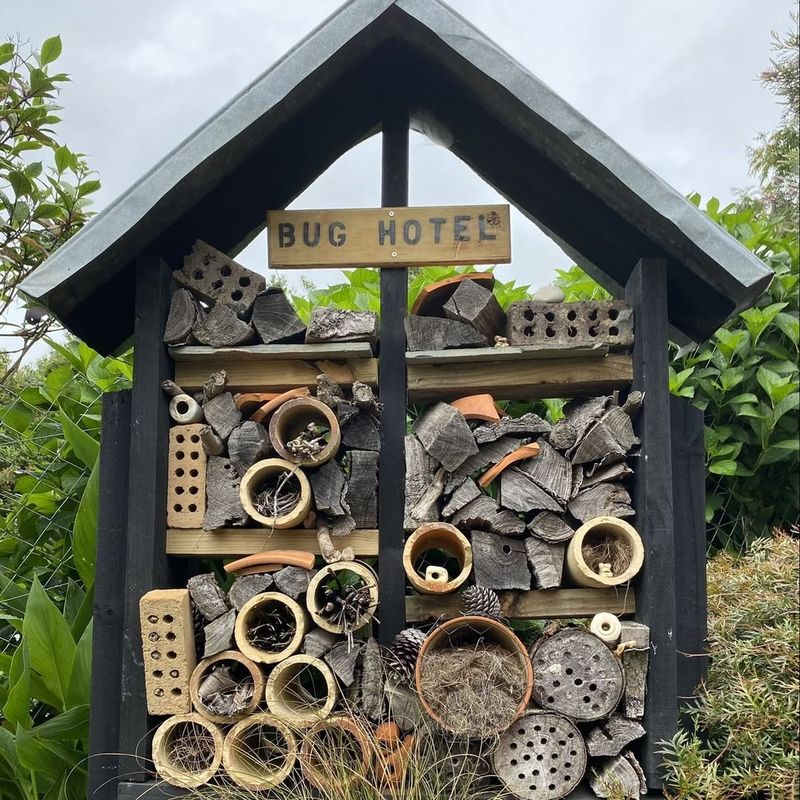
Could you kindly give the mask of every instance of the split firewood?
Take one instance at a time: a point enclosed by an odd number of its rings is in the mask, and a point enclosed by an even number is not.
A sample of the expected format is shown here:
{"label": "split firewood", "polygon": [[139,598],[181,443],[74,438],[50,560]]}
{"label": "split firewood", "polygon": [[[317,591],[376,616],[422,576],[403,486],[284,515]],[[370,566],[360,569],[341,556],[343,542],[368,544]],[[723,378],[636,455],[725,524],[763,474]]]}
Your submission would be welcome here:
{"label": "split firewood", "polygon": [[356,528],[356,523],[354,518],[349,514],[339,516],[335,517],[330,520],[330,529],[333,537],[340,537],[348,535]]}
{"label": "split firewood", "polygon": [[322,373],[316,376],[316,398],[321,402],[330,407],[335,409],[340,403],[345,402],[344,394],[340,386],[326,374]]}
{"label": "split firewood", "polygon": [[169,379],[165,379],[161,385],[163,390],[170,398],[178,396],[185,393],[182,388],[173,381]]}
{"label": "split firewood", "polygon": [[210,622],[227,613],[230,607],[226,596],[219,586],[214,574],[205,574],[195,575],[188,580],[187,588],[194,604],[206,621]]}
{"label": "split firewood", "polygon": [[493,292],[470,280],[466,280],[461,282],[451,297],[443,306],[444,312],[447,318],[470,324],[484,335],[488,342],[493,342],[495,336],[505,333],[506,321],[506,316]]}
{"label": "split firewood", "polygon": [[584,471],[582,465],[574,465],[572,471],[572,486],[570,494],[570,500],[577,496],[582,487],[584,478]]}
{"label": "split firewood", "polygon": [[597,461],[609,456],[618,455],[623,456],[635,445],[640,442],[634,434],[631,419],[619,406],[611,406],[600,419],[589,428],[583,438],[568,453],[572,460],[573,464],[579,464]]}
{"label": "split firewood", "polygon": [[447,518],[453,515],[467,504],[481,495],[480,489],[476,483],[472,478],[466,478],[462,484],[454,491],[445,505],[442,510],[442,516]]}
{"label": "split firewood", "polygon": [[227,443],[229,457],[237,473],[242,477],[253,464],[267,456],[271,449],[269,437],[265,427],[253,421],[245,421],[232,430]]}
{"label": "split firewood", "polygon": [[346,478],[342,469],[338,462],[334,460],[330,460],[317,470],[308,474],[317,510],[330,516],[340,516],[349,512],[349,507],[343,499],[346,485]]}
{"label": "split firewood", "polygon": [[253,597],[258,594],[269,591],[273,587],[274,583],[272,576],[266,573],[238,576],[234,581],[228,593],[228,598],[234,608],[238,611]]}
{"label": "split firewood", "polygon": [[228,379],[228,373],[224,370],[219,370],[211,373],[204,383],[203,389],[204,403],[223,393],[227,387]]}
{"label": "split firewood", "polygon": [[219,456],[225,451],[225,444],[221,438],[214,432],[210,425],[205,425],[200,429],[199,434],[200,440],[207,455],[212,456]]}
{"label": "split firewood", "polygon": [[218,302],[204,317],[196,323],[193,329],[193,336],[199,343],[215,348],[232,347],[244,345],[254,341],[254,332],[249,323],[242,321],[230,307]]}
{"label": "split firewood", "polygon": [[531,586],[531,576],[524,543],[520,540],[476,530],[471,533],[475,582],[476,586],[497,590],[510,590],[514,589],[529,590]]}
{"label": "split firewood", "polygon": [[549,543],[534,537],[524,539],[524,543],[530,569],[534,579],[536,588],[542,590],[559,588],[561,584],[566,546],[565,544]]}
{"label": "split firewood", "polygon": [[352,516],[358,528],[375,528],[377,524],[378,453],[373,451],[351,450],[346,456],[349,467],[346,498]]}
{"label": "split firewood", "polygon": [[484,347],[488,344],[486,337],[479,331],[471,325],[455,320],[436,317],[425,317],[413,315],[406,318],[404,322],[407,346],[409,352],[428,350],[439,350]]}
{"label": "split firewood", "polygon": [[455,470],[450,473],[445,485],[445,494],[450,494],[462,484],[466,478],[482,470],[489,465],[498,463],[508,454],[520,448],[524,441],[510,436],[505,436],[493,441],[478,446],[478,452],[469,457]]}
{"label": "split firewood", "polygon": [[424,446],[427,453],[434,458],[449,472],[453,472],[470,456],[479,451],[467,422],[460,412],[447,403],[439,402],[431,407],[414,422],[413,431]]}
{"label": "split firewood", "polygon": [[373,413],[380,414],[381,409],[381,405],[378,401],[372,389],[369,385],[359,381],[354,381],[351,387],[353,401],[359,408]]}
{"label": "split firewood", "polygon": [[367,641],[361,653],[358,695],[358,706],[366,717],[374,721],[383,716],[385,696],[384,691],[384,674],[379,645],[374,638],[370,637]]}
{"label": "split firewood", "polygon": [[337,642],[324,656],[324,660],[329,666],[341,683],[346,687],[350,686],[354,683],[356,665],[363,645],[359,645],[346,640]]}
{"label": "split firewood", "polygon": [[278,590],[283,593],[296,600],[307,591],[311,578],[313,575],[313,571],[294,566],[287,566],[273,574],[273,579]]}
{"label": "split firewood", "polygon": [[645,393],[634,389],[628,396],[622,406],[622,410],[630,417],[633,419],[637,415],[643,404],[645,397]]}
{"label": "split firewood", "polygon": [[207,498],[206,511],[203,522],[203,529],[207,531],[232,526],[242,526],[247,524],[248,518],[241,503],[239,490],[240,484],[240,478],[229,459],[216,456],[212,456],[208,458],[206,477],[206,488]]}
{"label": "split firewood", "polygon": [[551,428],[550,424],[531,411],[517,418],[505,417],[498,421],[485,424],[475,429],[474,434],[475,440],[479,445],[495,441],[501,437],[508,435],[529,437],[538,434],[545,434],[550,432]]}
{"label": "split firewood", "polygon": [[339,640],[336,634],[330,632],[318,627],[311,629],[306,635],[303,641],[303,652],[307,655],[317,658],[322,658]]}
{"label": "split firewood", "polygon": [[500,502],[504,508],[521,513],[543,510],[561,513],[564,509],[557,501],[530,479],[528,475],[515,467],[505,470],[500,477]]}
{"label": "split firewood", "polygon": [[583,437],[587,429],[593,424],[600,419],[613,400],[609,395],[573,401],[564,408],[565,417],[554,425],[549,437],[550,443],[557,449],[563,451],[574,447]]}
{"label": "split firewood", "polygon": [[582,490],[568,503],[568,511],[581,523],[600,516],[611,516],[623,518],[631,517],[635,515],[629,493],[622,485],[610,483],[603,483]]}
{"label": "split firewood", "polygon": [[347,311],[327,306],[319,306],[312,310],[311,318],[306,331],[305,343],[352,342],[368,342],[374,344],[378,337],[378,326],[377,313],[365,311]]}
{"label": "split firewood", "polygon": [[567,542],[574,534],[574,530],[557,514],[550,511],[542,511],[533,518],[527,527],[532,535],[546,542],[552,543]]}
{"label": "split firewood", "polygon": [[523,461],[518,465],[518,469],[525,473],[528,478],[554,498],[562,506],[566,505],[571,496],[573,474],[573,467],[569,460],[560,453],[542,437],[537,442],[539,446],[539,455],[535,458]]}
{"label": "split firewood", "polygon": [[414,520],[418,520],[420,524],[429,520],[422,519],[428,512],[431,507],[436,507],[443,491],[446,471],[441,467],[435,473],[432,480],[425,490],[420,498],[410,512],[411,516]]}
{"label": "split firewood", "polygon": [[625,798],[633,800],[647,794],[647,783],[641,767],[636,759],[630,751],[626,751],[604,762],[601,768],[592,770],[589,780],[591,788],[599,798]]}
{"label": "split firewood", "polygon": [[344,447],[353,450],[365,450],[380,451],[380,441],[379,424],[375,417],[365,411],[360,411],[355,415],[350,417],[341,427],[341,442]]}
{"label": "split firewood", "polygon": [[242,414],[236,406],[232,394],[228,392],[224,392],[207,401],[203,407],[206,420],[213,429],[223,440],[227,440],[232,431],[241,422]]}
{"label": "split firewood", "polygon": [[192,331],[198,320],[199,311],[197,302],[189,291],[183,288],[177,288],[172,296],[163,338],[164,343],[171,345],[184,345],[190,342],[192,338]]}
{"label": "split firewood", "polygon": [[506,536],[523,536],[525,529],[524,521],[510,511],[500,508],[495,500],[487,495],[480,495],[458,511],[452,518],[452,524],[465,530],[484,530],[489,532]]}
{"label": "split firewood", "polygon": [[341,550],[336,549],[332,542],[330,529],[325,526],[321,526],[317,531],[317,537],[321,555],[323,559],[326,563],[333,563],[341,561],[352,561],[356,558],[352,547],[347,547]]}
{"label": "split firewood", "polygon": [[204,627],[204,658],[214,655],[225,650],[230,650],[233,646],[235,621],[236,615],[235,609],[231,609]]}
{"label": "split firewood", "polygon": [[405,530],[413,530],[424,522],[433,521],[439,519],[438,504],[438,497],[434,499],[427,508],[422,508],[419,503],[437,470],[437,463],[432,457],[428,455],[420,441],[414,435],[409,435],[404,438],[405,446],[405,495],[404,526]]}
{"label": "split firewood", "polygon": [[344,428],[347,423],[356,416],[362,412],[355,403],[342,399],[335,408],[340,428]]}
{"label": "split firewood", "polygon": [[616,482],[624,479],[632,475],[634,471],[623,461],[605,465],[597,464],[591,465],[585,469],[581,482],[581,488],[587,488],[601,483],[610,482]]}
{"label": "split firewood", "polygon": [[402,732],[419,730],[425,725],[426,717],[418,698],[417,693],[408,687],[387,681],[385,685],[385,693],[388,710],[388,717],[398,725]]}
{"label": "split firewood", "polygon": [[641,719],[644,713],[650,646],[650,638],[649,627],[643,624],[629,621],[622,621],[621,642],[625,644],[621,655],[625,678],[625,692],[623,698],[623,712],[627,718]]}
{"label": "split firewood", "polygon": [[253,306],[251,322],[263,344],[303,342],[306,327],[297,314],[290,302],[286,297],[283,290],[277,287],[270,287],[256,296]]}
{"label": "split firewood", "polygon": [[637,739],[645,735],[645,729],[639,722],[626,718],[618,713],[614,713],[609,718],[590,730],[586,738],[587,751],[591,757],[610,757],[619,755],[622,750]]}

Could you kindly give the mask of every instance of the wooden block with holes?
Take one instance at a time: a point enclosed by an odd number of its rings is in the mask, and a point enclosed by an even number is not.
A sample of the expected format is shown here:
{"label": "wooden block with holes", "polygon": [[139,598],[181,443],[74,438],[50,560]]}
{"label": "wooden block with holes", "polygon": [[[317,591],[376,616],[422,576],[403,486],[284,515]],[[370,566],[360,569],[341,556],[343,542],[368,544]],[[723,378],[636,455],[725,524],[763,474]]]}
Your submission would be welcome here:
{"label": "wooden block with holes", "polygon": [[191,711],[191,701],[189,689],[190,677],[196,665],[195,643],[189,593],[187,589],[151,590],[140,599],[140,621],[142,640],[147,706],[148,713],[160,716],[187,713]]}
{"label": "wooden block with holes", "polygon": [[170,430],[168,471],[167,526],[173,528],[190,529],[202,527],[206,503],[206,465],[207,457],[200,440],[200,431],[205,425],[195,424],[175,426]]}

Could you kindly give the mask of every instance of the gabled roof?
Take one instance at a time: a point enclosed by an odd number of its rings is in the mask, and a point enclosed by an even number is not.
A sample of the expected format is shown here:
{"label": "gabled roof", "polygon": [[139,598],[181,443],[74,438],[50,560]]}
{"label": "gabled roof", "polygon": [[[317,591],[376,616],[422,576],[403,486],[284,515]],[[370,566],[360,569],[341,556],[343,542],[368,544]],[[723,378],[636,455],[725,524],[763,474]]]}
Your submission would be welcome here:
{"label": "gabled roof", "polygon": [[[640,257],[663,257],[669,261],[669,315],[672,326],[693,339],[707,338],[733,311],[749,306],[772,277],[762,262],[440,0],[350,0],[229,103],[38,268],[23,284],[21,290],[50,309],[71,330],[101,352],[111,352],[131,336],[133,325],[133,266],[138,255],[158,255],[176,267],[197,237],[228,253],[236,253],[264,227],[266,209],[284,208],[344,152],[379,129],[385,110],[408,108],[413,126],[445,145],[560,244],[599,281],[613,291],[622,286]],[[159,121],[138,118],[143,134]]]}

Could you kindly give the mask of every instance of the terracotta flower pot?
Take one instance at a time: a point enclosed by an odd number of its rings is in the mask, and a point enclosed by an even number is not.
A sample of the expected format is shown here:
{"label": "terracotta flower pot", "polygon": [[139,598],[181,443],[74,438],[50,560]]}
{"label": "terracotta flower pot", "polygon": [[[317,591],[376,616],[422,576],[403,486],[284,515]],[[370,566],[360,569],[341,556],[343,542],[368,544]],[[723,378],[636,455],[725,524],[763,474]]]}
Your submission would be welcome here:
{"label": "terracotta flower pot", "polygon": [[[276,452],[287,460],[308,467],[320,466],[330,460],[338,451],[341,440],[341,432],[337,417],[331,408],[315,398],[301,397],[284,402],[273,414],[269,423],[269,438]],[[307,430],[308,424],[315,424],[330,430],[329,439],[320,453],[312,457],[306,458],[298,457],[287,448],[288,443]]]}
{"label": "terracotta flower pot", "polygon": [[[419,592],[427,594],[452,593],[466,581],[472,571],[473,559],[471,544],[455,526],[442,522],[431,522],[418,527],[406,541],[403,554],[403,565],[410,584]],[[460,569],[459,573],[445,581],[433,580],[419,574],[415,567],[420,557],[431,550],[440,550],[455,559]]]}

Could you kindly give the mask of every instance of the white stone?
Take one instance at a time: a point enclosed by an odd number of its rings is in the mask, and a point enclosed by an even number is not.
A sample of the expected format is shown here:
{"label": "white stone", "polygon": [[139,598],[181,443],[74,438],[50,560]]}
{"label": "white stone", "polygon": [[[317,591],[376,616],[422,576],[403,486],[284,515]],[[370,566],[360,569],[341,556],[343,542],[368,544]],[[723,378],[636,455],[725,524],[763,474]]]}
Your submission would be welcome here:
{"label": "white stone", "polygon": [[565,301],[565,293],[560,287],[552,285],[547,285],[537,290],[534,294],[532,298],[535,301],[547,303],[560,303]]}

